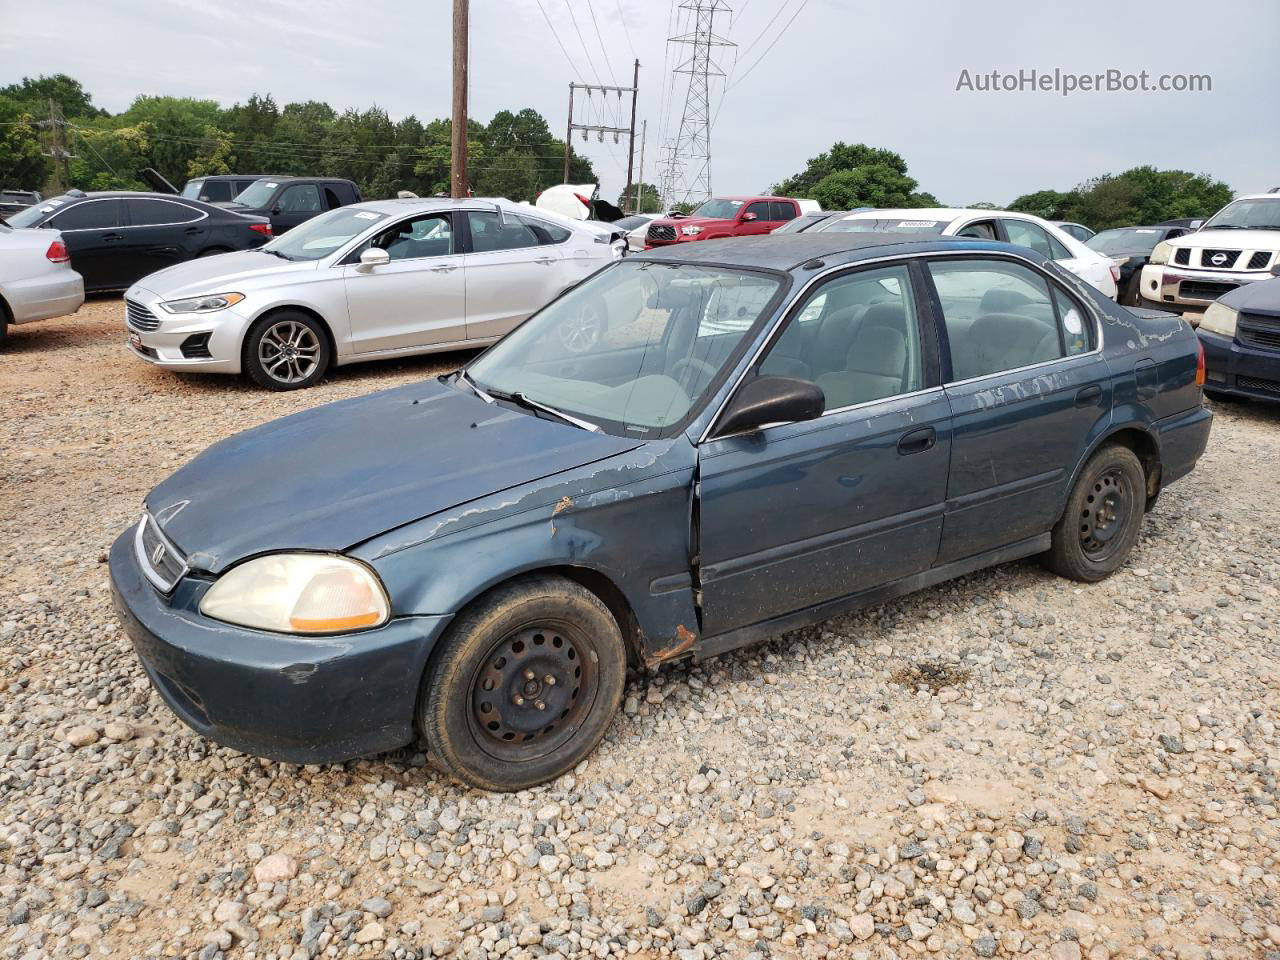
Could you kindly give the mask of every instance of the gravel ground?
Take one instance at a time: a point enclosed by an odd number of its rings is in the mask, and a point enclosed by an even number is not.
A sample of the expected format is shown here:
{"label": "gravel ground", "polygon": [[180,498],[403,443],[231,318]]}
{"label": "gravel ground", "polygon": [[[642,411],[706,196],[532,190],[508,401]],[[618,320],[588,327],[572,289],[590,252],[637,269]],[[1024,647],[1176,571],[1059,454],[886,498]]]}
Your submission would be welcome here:
{"label": "gravel ground", "polygon": [[906,958],[910,956],[1280,958],[1280,833],[1277,829],[1277,639],[1280,635],[1280,408],[1220,403],[1210,448],[1197,473],[1164,494],[1129,565],[1107,583],[1087,588],[1048,575],[1031,562],[1007,565],[696,667],[681,665],[629,684],[624,712],[598,751],[572,775],[529,793],[498,797],[458,788],[407,755],[321,768],[268,763],[217,747],[186,730],[153,695],[112,615],[104,553],[152,485],[210,442],[287,412],[425,377],[458,363],[456,355],[347,368],[313,391],[271,396],[230,378],[180,377],[151,369],[125,353],[118,301],[93,301],[74,317],[15,330],[0,363],[0,490],[0,933],[0,957],[409,957],[666,956]]}

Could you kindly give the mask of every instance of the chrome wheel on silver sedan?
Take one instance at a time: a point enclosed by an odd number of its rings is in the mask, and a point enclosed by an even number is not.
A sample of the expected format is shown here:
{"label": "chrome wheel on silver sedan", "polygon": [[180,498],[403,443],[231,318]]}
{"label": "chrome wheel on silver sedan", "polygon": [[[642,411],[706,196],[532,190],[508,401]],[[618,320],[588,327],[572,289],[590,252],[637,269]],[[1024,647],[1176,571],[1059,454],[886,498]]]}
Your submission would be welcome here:
{"label": "chrome wheel on silver sedan", "polygon": [[311,316],[287,310],[265,318],[251,330],[245,345],[245,370],[256,383],[270,389],[283,391],[311,386],[320,378],[329,362],[328,341],[318,323]]}

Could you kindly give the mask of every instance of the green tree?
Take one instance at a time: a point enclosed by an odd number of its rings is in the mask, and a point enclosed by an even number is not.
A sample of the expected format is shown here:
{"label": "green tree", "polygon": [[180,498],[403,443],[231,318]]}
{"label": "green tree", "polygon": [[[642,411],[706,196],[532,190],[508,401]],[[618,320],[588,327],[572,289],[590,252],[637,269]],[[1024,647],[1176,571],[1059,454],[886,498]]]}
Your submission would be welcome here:
{"label": "green tree", "polygon": [[834,173],[870,165],[886,167],[897,173],[906,176],[908,166],[900,154],[886,149],[871,147],[864,144],[848,144],[837,141],[829,150],[809,160],[804,170],[777,184],[772,188],[775,195],[809,198],[813,189],[820,181]]}
{"label": "green tree", "polygon": [[16,101],[0,94],[0,187],[11,187],[17,189],[40,189],[50,174],[48,160],[44,155],[34,117]]}
{"label": "green tree", "polygon": [[48,118],[48,101],[52,98],[60,107],[66,120],[82,120],[103,116],[107,113],[93,106],[90,95],[84,90],[80,82],[64,74],[55,74],[51,76],[41,76],[34,78],[24,77],[20,82],[0,88],[0,97],[7,97],[23,105],[37,118]]}
{"label": "green tree", "polygon": [[825,176],[808,191],[808,195],[829,210],[846,210],[864,206],[885,208],[937,206],[937,201],[931,194],[916,192],[917,183],[914,179],[890,166],[879,164],[866,164],[855,168],[839,170]]}
{"label": "green tree", "polygon": [[[633,202],[639,190],[639,203],[633,212],[650,214],[662,212],[661,199],[657,186],[650,183],[633,184],[631,195]],[[627,199],[626,190],[619,194],[617,205],[622,209],[626,209]]]}
{"label": "green tree", "polygon": [[1012,201],[1007,208],[1012,211],[1028,213],[1049,220],[1068,220],[1072,218],[1079,201],[1079,194],[1075,191],[1064,193],[1052,190],[1043,190],[1020,196]]}
{"label": "green tree", "polygon": [[1018,197],[1010,205],[1009,209],[1032,213],[1046,219],[1078,221],[1096,230],[1119,226],[1150,224],[1171,219],[1209,216],[1233,197],[1228,185],[1207,175],[1178,170],[1161,170],[1147,165],[1129,169],[1118,174],[1106,174],[1087,180],[1068,193],[1046,190]]}

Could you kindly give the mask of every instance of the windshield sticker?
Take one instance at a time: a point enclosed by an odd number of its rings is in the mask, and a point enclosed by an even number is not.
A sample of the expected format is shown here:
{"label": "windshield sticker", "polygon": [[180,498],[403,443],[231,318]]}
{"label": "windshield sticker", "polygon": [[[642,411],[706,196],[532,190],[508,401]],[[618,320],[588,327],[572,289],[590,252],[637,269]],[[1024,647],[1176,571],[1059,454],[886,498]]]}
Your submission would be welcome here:
{"label": "windshield sticker", "polygon": [[54,211],[55,207],[51,205],[39,208],[41,213],[50,213]]}
{"label": "windshield sticker", "polygon": [[1159,232],[1159,231],[1152,229],[1138,229],[1133,232],[1140,234],[1155,234]]}
{"label": "windshield sticker", "polygon": [[279,185],[275,182],[266,182],[265,186],[273,189]]}
{"label": "windshield sticker", "polygon": [[898,222],[899,228],[926,228],[936,226],[938,222],[929,220],[906,220]]}
{"label": "windshield sticker", "polygon": [[372,212],[356,212],[353,218],[365,220],[375,220],[380,218],[380,214]]}

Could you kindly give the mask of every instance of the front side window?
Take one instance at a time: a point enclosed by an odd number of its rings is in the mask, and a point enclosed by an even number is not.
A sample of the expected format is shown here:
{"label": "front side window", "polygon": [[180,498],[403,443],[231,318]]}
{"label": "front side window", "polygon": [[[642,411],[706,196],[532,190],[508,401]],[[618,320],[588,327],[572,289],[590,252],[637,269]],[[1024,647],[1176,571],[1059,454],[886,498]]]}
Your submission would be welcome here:
{"label": "front side window", "polygon": [[900,265],[845,274],[814,289],[798,309],[759,367],[759,375],[788,377],[812,381],[823,390],[828,411],[919,390],[923,383],[923,359],[914,299],[908,267]]}
{"label": "front side window", "polygon": [[746,209],[745,214],[751,214],[761,221],[767,221],[771,219],[770,204],[768,201],[757,201],[750,204]]}
{"label": "front side window", "polygon": [[[51,219],[49,226],[59,230],[94,229],[104,229],[122,226],[122,202],[116,199],[86,201],[71,205]],[[16,224],[13,218],[9,222]]]}
{"label": "front side window", "polygon": [[[654,436],[677,427],[700,403],[740,354],[783,284],[778,277],[741,270],[672,263],[622,261],[579,285],[524,323],[466,368],[469,376],[479,387],[500,395],[520,394],[599,425],[617,435]],[[733,315],[733,324],[721,323],[724,310]]]}
{"label": "front side window", "polygon": [[126,200],[130,225],[135,226],[160,225],[192,222],[202,218],[202,212],[183,204],[162,200],[140,198]]}
{"label": "front side window", "polygon": [[233,190],[233,184],[228,181],[207,181],[196,198],[208,202],[223,202],[232,200]]}
{"label": "front side window", "polygon": [[283,212],[315,212],[323,210],[319,188],[314,184],[298,184],[289,187],[283,192],[277,204],[278,208]]}
{"label": "front side window", "polygon": [[1019,368],[1062,357],[1065,351],[1058,327],[1057,311],[1046,279],[1028,268],[1008,261],[968,259],[929,262],[929,268],[938,294],[950,346],[953,382]]}
{"label": "front side window", "polygon": [[321,214],[282,234],[258,249],[289,260],[319,260],[335,252],[382,220],[386,219],[386,215],[379,212],[350,207],[345,207]]}
{"label": "front side window", "polygon": [[372,246],[386,250],[392,260],[408,260],[449,255],[455,252],[452,223],[448,214],[439,213],[426,215],[403,221],[381,233],[373,239]]}
{"label": "front side window", "polygon": [[206,180],[200,179],[188,181],[184,186],[180,195],[189,199],[201,199],[201,192]]}

